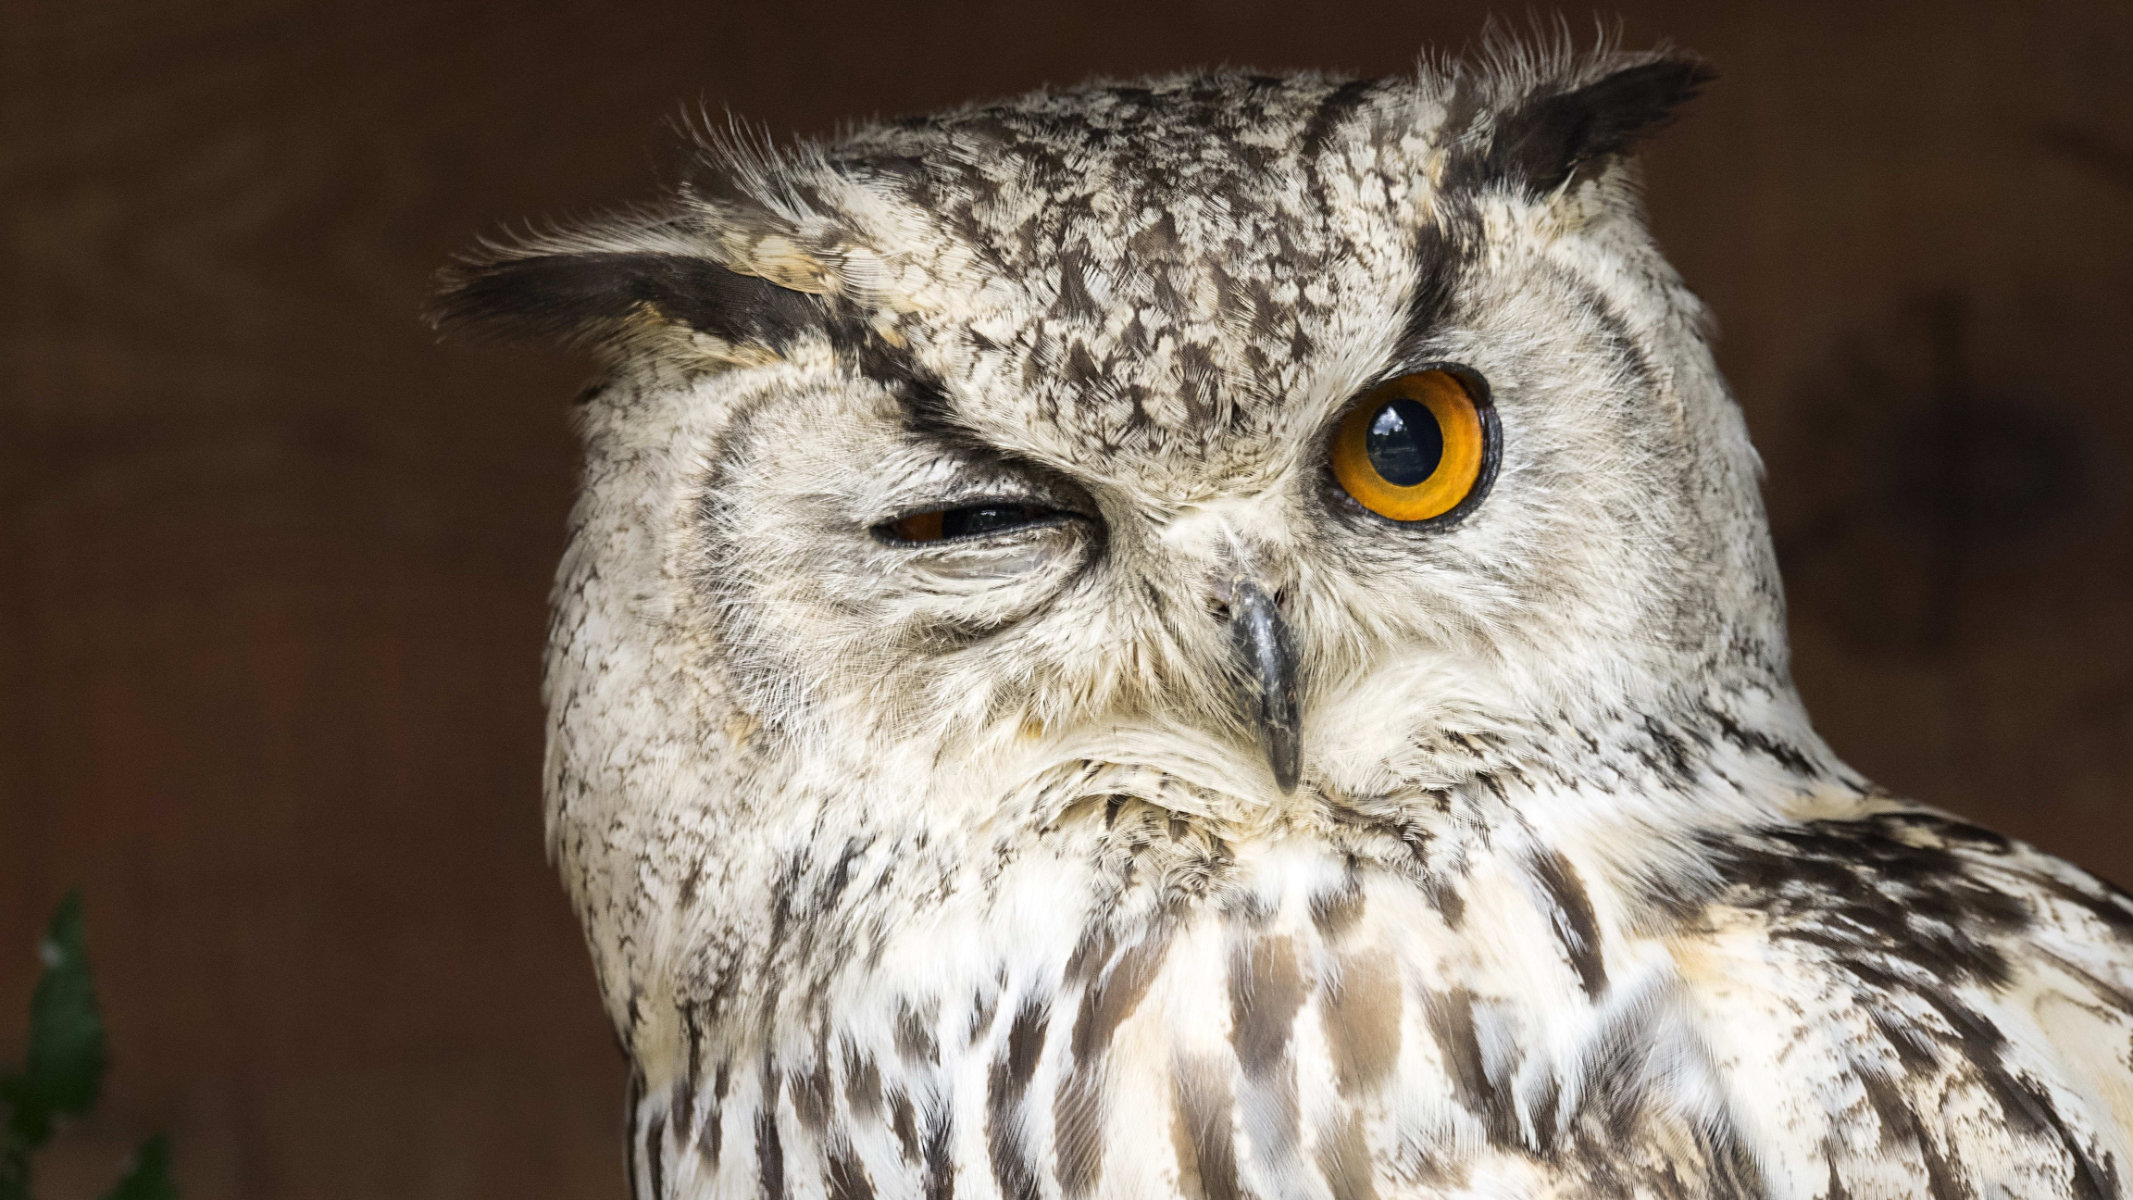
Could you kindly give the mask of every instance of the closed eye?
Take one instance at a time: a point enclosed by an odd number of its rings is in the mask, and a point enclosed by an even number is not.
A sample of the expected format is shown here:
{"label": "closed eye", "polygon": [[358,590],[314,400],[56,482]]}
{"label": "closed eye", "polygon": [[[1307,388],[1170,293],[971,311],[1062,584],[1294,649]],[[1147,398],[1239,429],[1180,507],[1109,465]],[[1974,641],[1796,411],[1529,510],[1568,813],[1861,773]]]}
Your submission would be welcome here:
{"label": "closed eye", "polygon": [[986,501],[958,507],[914,513],[876,527],[875,534],[891,542],[921,544],[963,539],[974,539],[1010,533],[1037,526],[1058,524],[1076,518],[1076,513],[1027,503],[1003,501]]}

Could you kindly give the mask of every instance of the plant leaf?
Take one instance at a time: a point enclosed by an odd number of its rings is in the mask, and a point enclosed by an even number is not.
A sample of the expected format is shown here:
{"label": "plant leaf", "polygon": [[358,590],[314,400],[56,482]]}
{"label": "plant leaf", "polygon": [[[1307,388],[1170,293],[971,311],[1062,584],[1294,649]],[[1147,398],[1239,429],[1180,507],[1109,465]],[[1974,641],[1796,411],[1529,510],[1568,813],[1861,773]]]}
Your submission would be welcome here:
{"label": "plant leaf", "polygon": [[167,1139],[160,1134],[151,1138],[140,1148],[128,1173],[102,1200],[177,1200],[179,1192],[170,1176],[170,1159]]}
{"label": "plant leaf", "polygon": [[0,1080],[0,1095],[12,1109],[9,1123],[13,1141],[27,1151],[41,1145],[49,1138],[54,1117],[84,1115],[95,1103],[108,1059],[105,1034],[85,950],[81,898],[74,892],[61,901],[39,950],[45,969],[32,995],[28,1046],[21,1070]]}

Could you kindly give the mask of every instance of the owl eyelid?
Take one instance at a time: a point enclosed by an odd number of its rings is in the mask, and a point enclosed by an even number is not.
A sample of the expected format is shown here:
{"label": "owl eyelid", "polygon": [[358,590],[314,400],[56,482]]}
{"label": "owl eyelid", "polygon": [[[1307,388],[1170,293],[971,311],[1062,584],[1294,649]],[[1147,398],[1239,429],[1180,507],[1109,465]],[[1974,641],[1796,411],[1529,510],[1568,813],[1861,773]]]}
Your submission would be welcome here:
{"label": "owl eyelid", "polygon": [[1342,415],[1368,398],[1382,386],[1405,376],[1433,372],[1440,372],[1455,378],[1467,391],[1469,396],[1478,407],[1493,408],[1493,391],[1488,379],[1479,369],[1461,361],[1429,358],[1423,355],[1410,362],[1402,358],[1397,366],[1358,391],[1341,408]]}
{"label": "owl eyelid", "polygon": [[1440,371],[1455,378],[1467,391],[1477,408],[1493,413],[1494,397],[1488,378],[1477,369],[1460,361],[1419,357],[1410,362],[1404,358],[1396,360],[1396,365],[1356,391],[1340,405],[1319,435],[1322,448],[1329,447],[1337,436],[1342,422],[1358,407],[1366,402],[1385,385],[1405,376]]}

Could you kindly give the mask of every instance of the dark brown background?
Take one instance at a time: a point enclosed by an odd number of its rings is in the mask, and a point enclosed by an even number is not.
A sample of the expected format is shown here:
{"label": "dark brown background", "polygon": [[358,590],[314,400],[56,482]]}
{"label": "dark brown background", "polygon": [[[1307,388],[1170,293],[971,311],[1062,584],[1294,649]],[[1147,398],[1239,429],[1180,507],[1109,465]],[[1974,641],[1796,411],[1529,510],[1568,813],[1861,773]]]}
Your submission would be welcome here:
{"label": "dark brown background", "polygon": [[[573,469],[565,409],[587,368],[564,358],[438,346],[414,318],[428,274],[450,252],[509,218],[577,213],[644,194],[682,101],[732,108],[784,135],[1046,83],[1212,62],[1401,71],[1421,46],[1457,48],[1481,28],[1480,4],[833,4],[801,14],[757,2],[515,6],[378,0],[0,0],[0,985],[0,1059],[17,1054],[35,930],[64,888],[83,886],[118,1058],[105,1108],[51,1164],[51,1197],[93,1196],[133,1139],[168,1128],[190,1197],[620,1196],[620,1075],[574,926],[541,858],[537,654]],[[1648,157],[1656,230],[1723,324],[1720,354],[1769,460],[1769,493],[1793,586],[1799,681],[1839,751],[1889,785],[1985,819],[2122,878],[2133,877],[2133,632],[2133,413],[2125,384],[2133,288],[2133,8],[2122,3],[1622,3],[1630,44],[1669,38],[1708,54],[1725,78]]]}

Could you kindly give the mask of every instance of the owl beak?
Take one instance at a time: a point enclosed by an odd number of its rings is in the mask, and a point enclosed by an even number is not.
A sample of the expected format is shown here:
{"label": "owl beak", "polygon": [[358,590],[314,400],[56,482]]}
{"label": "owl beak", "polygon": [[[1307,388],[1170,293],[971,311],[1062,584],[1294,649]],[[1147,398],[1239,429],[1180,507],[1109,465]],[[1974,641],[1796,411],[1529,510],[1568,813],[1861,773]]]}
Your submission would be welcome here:
{"label": "owl beak", "polygon": [[1277,783],[1284,794],[1294,791],[1300,776],[1300,709],[1298,701],[1294,650],[1290,634],[1274,600],[1254,580],[1240,577],[1233,580],[1229,615],[1234,645],[1242,662],[1244,687],[1259,740]]}

